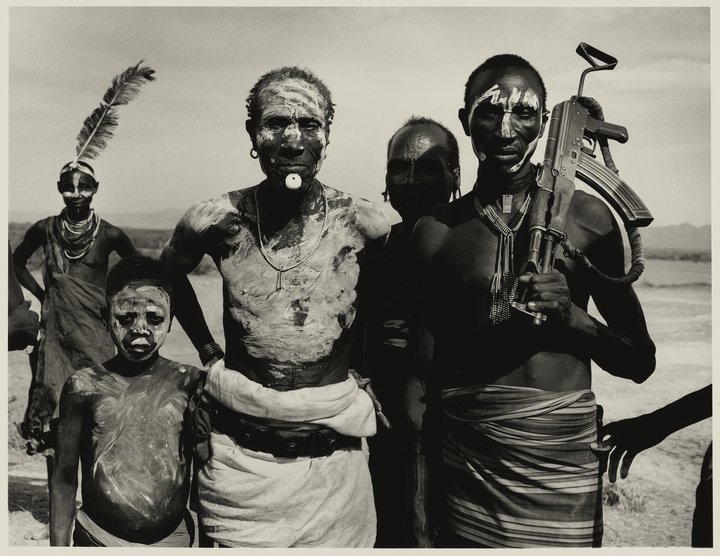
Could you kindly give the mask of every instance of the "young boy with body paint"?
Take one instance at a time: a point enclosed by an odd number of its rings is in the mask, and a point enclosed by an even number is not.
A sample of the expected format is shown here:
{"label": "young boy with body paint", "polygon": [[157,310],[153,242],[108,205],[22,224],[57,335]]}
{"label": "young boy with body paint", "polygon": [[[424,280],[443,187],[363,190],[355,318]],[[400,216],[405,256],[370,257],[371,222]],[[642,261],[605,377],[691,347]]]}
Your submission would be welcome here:
{"label": "young boy with body paint", "polygon": [[[191,446],[183,432],[184,416],[190,396],[198,384],[201,370],[160,357],[159,351],[169,331],[172,318],[170,280],[158,262],[146,257],[132,257],[121,260],[110,272],[107,279],[107,306],[104,310],[104,318],[118,353],[105,363],[73,372],[65,384],[61,395],[55,470],[51,482],[50,521],[51,545],[70,545],[72,524],[75,517],[74,546],[192,546],[194,526],[186,508],[190,488]],[[82,506],[75,515],[78,460],[82,466]]]}

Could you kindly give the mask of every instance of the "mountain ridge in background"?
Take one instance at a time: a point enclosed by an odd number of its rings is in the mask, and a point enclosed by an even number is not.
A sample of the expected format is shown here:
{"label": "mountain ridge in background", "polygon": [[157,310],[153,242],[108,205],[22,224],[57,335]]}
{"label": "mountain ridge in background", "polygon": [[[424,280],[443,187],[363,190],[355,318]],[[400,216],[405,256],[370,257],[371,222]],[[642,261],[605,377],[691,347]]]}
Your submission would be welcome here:
{"label": "mountain ridge in background", "polygon": [[[661,226],[652,225],[640,230],[644,247],[648,250],[669,250],[695,252],[711,250],[711,225],[696,226],[687,223],[677,225]],[[169,208],[158,211],[145,213],[99,212],[100,216],[107,221],[121,228],[129,228],[155,230],[173,230],[176,224],[185,213],[185,209]],[[9,219],[10,223],[32,223],[50,215],[26,211],[9,211]]]}

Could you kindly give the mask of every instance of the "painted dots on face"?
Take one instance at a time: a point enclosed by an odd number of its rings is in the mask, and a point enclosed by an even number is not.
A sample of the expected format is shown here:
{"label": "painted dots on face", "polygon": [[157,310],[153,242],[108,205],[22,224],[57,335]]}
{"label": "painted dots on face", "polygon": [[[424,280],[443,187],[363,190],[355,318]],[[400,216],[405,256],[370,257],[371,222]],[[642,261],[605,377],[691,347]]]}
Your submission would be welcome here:
{"label": "painted dots on face", "polygon": [[169,294],[162,288],[142,282],[127,284],[122,290],[113,295],[110,301],[110,332],[113,340],[121,354],[129,360],[139,361],[149,358],[161,347],[165,340],[170,327],[171,318]]}

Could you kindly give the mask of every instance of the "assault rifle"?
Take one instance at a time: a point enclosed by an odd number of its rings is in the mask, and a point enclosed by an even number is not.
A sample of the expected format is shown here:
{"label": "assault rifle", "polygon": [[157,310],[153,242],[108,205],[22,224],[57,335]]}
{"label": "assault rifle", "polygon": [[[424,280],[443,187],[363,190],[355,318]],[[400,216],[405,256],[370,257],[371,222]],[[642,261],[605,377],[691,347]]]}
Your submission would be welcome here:
{"label": "assault rifle", "polygon": [[[619,177],[608,147],[608,138],[624,144],[628,139],[627,130],[621,126],[604,122],[601,113],[597,119],[591,116],[588,109],[577,101],[582,95],[585,77],[589,72],[613,69],[617,64],[617,59],[585,43],[580,43],[575,51],[593,66],[582,71],[577,95],[556,105],[552,111],[545,154],[540,174],[537,180],[539,188],[535,191],[529,216],[530,240],[528,257],[520,272],[548,273],[553,271],[557,244],[564,246],[564,255],[578,260],[602,279],[615,284],[629,284],[638,279],[644,268],[644,257],[638,228],[648,226],[653,220],[651,213],[634,191]],[[597,191],[622,219],[628,234],[632,252],[632,264],[627,276],[611,277],[599,271],[581,252],[570,245],[565,232],[567,211],[574,193],[576,176]],[[524,291],[519,299],[511,303],[512,307],[533,317],[533,323],[539,325],[547,317],[540,313],[527,310]],[[596,161],[593,154],[596,144],[600,144],[604,165]],[[592,146],[585,147],[585,140]],[[598,104],[595,110],[602,112]]]}

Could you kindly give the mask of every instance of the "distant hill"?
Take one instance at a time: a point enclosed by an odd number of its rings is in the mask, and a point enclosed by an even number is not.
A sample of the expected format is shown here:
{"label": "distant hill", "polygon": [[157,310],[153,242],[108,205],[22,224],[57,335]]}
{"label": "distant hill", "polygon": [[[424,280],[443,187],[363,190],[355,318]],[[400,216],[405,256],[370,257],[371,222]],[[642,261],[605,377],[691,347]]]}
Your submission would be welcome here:
{"label": "distant hill", "polygon": [[687,223],[670,226],[651,226],[641,230],[641,234],[645,248],[649,250],[670,250],[694,252],[711,250],[711,225],[706,225],[697,227]]}
{"label": "distant hill", "polygon": [[[686,258],[681,255],[702,253],[704,260],[709,260],[711,249],[711,224],[698,227],[687,223],[678,225],[666,226],[652,226],[640,230],[647,258]],[[175,226],[184,213],[184,209],[171,209],[149,213],[102,213],[101,217],[115,225],[127,230],[132,228],[134,232],[128,232],[134,240],[140,242],[140,247],[153,251],[159,249],[170,236]],[[10,211],[10,240],[13,247],[17,245],[29,224],[49,215],[47,214]],[[142,233],[145,229],[149,233]]]}
{"label": "distant hill", "polygon": [[[107,212],[102,212],[98,214],[105,220],[121,228],[151,229],[154,230],[172,230],[184,214],[186,209],[176,208],[170,208],[159,211],[143,213]],[[43,213],[32,211],[11,211],[9,213],[9,221],[12,223],[32,223],[51,215],[48,213]]]}

